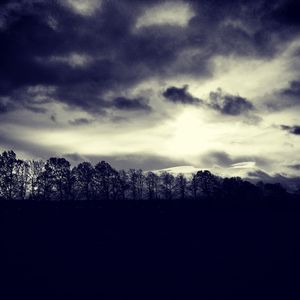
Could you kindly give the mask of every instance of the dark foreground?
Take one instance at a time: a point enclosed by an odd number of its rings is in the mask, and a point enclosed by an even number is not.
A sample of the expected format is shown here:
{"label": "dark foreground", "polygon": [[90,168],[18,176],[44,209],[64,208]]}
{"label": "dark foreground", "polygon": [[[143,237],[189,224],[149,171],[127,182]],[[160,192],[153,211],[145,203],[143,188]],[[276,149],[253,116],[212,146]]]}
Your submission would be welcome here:
{"label": "dark foreground", "polygon": [[13,201],[0,202],[1,234],[0,238],[1,252],[1,299],[70,299],[74,298],[123,299],[300,299],[300,205],[294,200],[284,204],[268,202],[260,205],[215,205],[192,201],[180,202],[162,201],[158,202],[142,201],[115,201],[68,203]]}

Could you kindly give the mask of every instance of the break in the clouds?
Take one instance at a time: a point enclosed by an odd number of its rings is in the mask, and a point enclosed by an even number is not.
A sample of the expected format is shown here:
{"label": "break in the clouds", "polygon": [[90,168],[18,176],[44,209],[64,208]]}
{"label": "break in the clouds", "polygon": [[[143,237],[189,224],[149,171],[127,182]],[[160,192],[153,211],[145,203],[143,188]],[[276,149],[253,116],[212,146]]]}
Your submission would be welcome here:
{"label": "break in the clouds", "polygon": [[[209,1],[180,0],[176,1],[149,0],[89,0],[79,1],[11,0],[0,2],[0,41],[1,45],[0,66],[0,147],[17,150],[25,157],[43,157],[75,153],[81,157],[102,157],[127,167],[126,159],[136,166],[140,164],[150,169],[153,161],[153,169],[172,167],[184,164],[199,168],[217,167],[223,161],[206,159],[224,151],[232,163],[222,167],[238,172],[238,168],[254,166],[268,173],[284,172],[288,176],[296,176],[297,168],[288,167],[296,164],[300,159],[299,129],[300,89],[299,55],[300,51],[300,4],[297,0]],[[269,164],[263,164],[267,156]]]}

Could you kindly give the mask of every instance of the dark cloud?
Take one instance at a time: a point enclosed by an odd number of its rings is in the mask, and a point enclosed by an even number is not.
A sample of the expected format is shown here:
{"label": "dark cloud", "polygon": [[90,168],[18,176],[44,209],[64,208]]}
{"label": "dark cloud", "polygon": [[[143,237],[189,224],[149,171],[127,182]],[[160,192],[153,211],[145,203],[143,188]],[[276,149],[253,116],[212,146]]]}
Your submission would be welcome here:
{"label": "dark cloud", "polygon": [[300,177],[289,177],[285,175],[281,174],[269,174],[266,172],[262,170],[254,170],[256,171],[251,171],[247,173],[247,179],[252,182],[255,183],[261,181],[265,183],[269,183],[274,184],[279,183],[287,190],[291,192],[297,191],[299,189],[300,183]]}
{"label": "dark cloud", "polygon": [[[223,55],[234,54],[245,56],[273,57],[277,52],[279,42],[283,45],[292,38],[294,37],[299,29],[299,24],[294,22],[288,22],[288,14],[290,11],[289,7],[290,3],[296,3],[297,0],[276,0],[272,1],[262,0],[247,1],[243,0],[226,0],[228,1],[216,0],[211,1],[207,0],[199,1],[192,1],[197,11],[196,16],[190,21],[190,26],[193,30],[193,41],[199,44],[208,44],[210,49]],[[287,17],[284,22],[282,16]],[[298,15],[300,14],[294,11],[294,14]]]}
{"label": "dark cloud", "polygon": [[225,115],[230,115],[235,116],[244,114],[248,114],[249,112],[254,110],[254,107],[252,103],[245,98],[224,93],[221,89],[219,89],[215,92],[211,92],[209,96],[209,101],[210,101],[209,105],[214,109]]}
{"label": "dark cloud", "polygon": [[107,162],[112,165],[115,169],[119,170],[124,169],[126,170],[134,168],[135,169],[141,169],[145,171],[162,169],[172,167],[182,166],[188,164],[183,160],[173,160],[167,157],[147,154],[135,155],[131,154],[125,155],[86,155],[84,156],[77,153],[69,153],[62,155],[67,159],[74,165],[84,161],[88,161],[95,165],[99,162],[103,160]]}
{"label": "dark cloud", "polygon": [[293,165],[288,165],[288,167],[295,170],[300,171],[300,164],[291,164]]}
{"label": "dark cloud", "polygon": [[174,86],[172,87],[167,88],[163,93],[163,96],[168,100],[175,103],[190,104],[196,105],[202,103],[202,100],[199,99],[192,96],[188,91],[188,85],[186,85],[181,88],[175,87]]}
{"label": "dark cloud", "polygon": [[282,128],[280,129],[287,131],[292,134],[296,135],[300,135],[300,126],[298,125],[292,126],[284,125],[279,126]]}
{"label": "dark cloud", "polygon": [[94,164],[102,160],[104,160],[111,164],[114,168],[118,169],[128,169],[132,168],[137,169],[141,169],[145,171],[152,170],[181,166],[188,164],[183,160],[173,160],[167,157],[147,154],[141,154],[139,155],[128,155],[112,156],[114,155],[108,156],[86,156],[86,158]]}
{"label": "dark cloud", "polygon": [[77,118],[73,120],[71,120],[70,119],[69,124],[75,126],[87,125],[93,123],[94,121],[93,119],[81,118]]}
{"label": "dark cloud", "polygon": [[0,97],[0,114],[4,114],[9,112],[15,110],[15,104],[8,99],[8,97]]}
{"label": "dark cloud", "polygon": [[148,104],[146,100],[139,98],[135,99],[131,99],[123,97],[117,97],[119,98],[115,98],[112,102],[112,106],[120,110],[133,111],[151,111],[151,107]]}
{"label": "dark cloud", "polygon": [[169,101],[174,103],[178,103],[194,105],[200,105],[203,107],[209,108],[217,111],[224,115],[234,116],[238,116],[242,115],[247,116],[252,123],[258,123],[261,119],[253,113],[255,109],[254,105],[247,99],[237,95],[237,96],[225,93],[219,87],[216,92],[211,92],[207,101],[204,101],[191,95],[188,91],[188,85],[186,85],[181,88],[175,87],[169,87],[163,92],[163,96]]}
{"label": "dark cloud", "polygon": [[8,113],[12,111],[20,110],[25,109],[35,113],[40,113],[44,114],[48,112],[46,105],[54,101],[52,96],[54,91],[53,87],[50,87],[38,85],[33,87],[29,86],[25,88],[21,88],[13,91],[10,95],[6,96],[0,97],[0,113]]}
{"label": "dark cloud", "polygon": [[282,24],[286,25],[290,27],[295,26],[299,27],[300,25],[300,5],[299,1],[295,0],[286,0],[288,1],[283,1],[279,2],[279,4],[274,10],[272,14],[272,16],[275,20],[280,22]]}
{"label": "dark cloud", "polygon": [[55,114],[53,114],[50,116],[50,120],[54,123],[57,123],[57,118]]}
{"label": "dark cloud", "polygon": [[[0,26],[1,53],[0,60],[0,95],[11,97],[13,93],[29,86],[44,85],[57,87],[53,94],[54,98],[73,107],[79,107],[89,112],[103,112],[102,107],[106,103],[102,100],[106,92],[127,89],[148,78],[173,76],[178,74],[205,77],[212,75],[211,59],[218,55],[234,55],[270,58],[278,52],[278,44],[283,45],[296,36],[299,25],[298,18],[298,5],[295,1],[281,0],[272,1],[262,0],[255,0],[247,2],[243,0],[225,1],[218,0],[188,1],[195,15],[186,27],[172,26],[151,26],[135,30],[136,20],[146,9],[161,1],[102,1],[102,7],[89,16],[82,16],[59,1],[24,1],[0,2],[0,20],[4,25]],[[223,110],[235,115],[241,110],[251,108],[246,102],[242,99],[236,100],[234,108],[229,100],[225,105]],[[92,58],[88,64],[83,63],[78,65],[65,63],[74,53]],[[182,101],[189,103],[194,101],[186,95]],[[20,96],[11,100],[19,103]]]}
{"label": "dark cloud", "polygon": [[227,166],[227,167],[234,163],[232,158],[230,157],[228,153],[224,152],[216,151],[207,154],[202,157],[202,163],[207,167],[213,166],[215,165],[225,167],[223,166]]}
{"label": "dark cloud", "polygon": [[[267,108],[271,110],[272,111],[278,111],[284,109],[293,107],[298,106],[300,105],[300,82],[299,80],[290,81],[288,87],[280,90],[275,90],[272,98],[268,100],[266,104]],[[298,56],[295,60],[299,60]]]}
{"label": "dark cloud", "polygon": [[289,87],[285,89],[283,89],[280,93],[281,95],[290,97],[295,98],[300,104],[300,81],[291,81]]}
{"label": "dark cloud", "polygon": [[92,82],[88,83],[79,83],[76,87],[62,86],[57,88],[55,96],[60,102],[67,104],[70,108],[75,109],[79,108],[91,114],[103,115],[107,114],[105,110],[107,108],[107,104],[105,100],[101,98],[97,90],[96,84]]}
{"label": "dark cloud", "polygon": [[231,167],[232,165],[247,162],[255,162],[255,165],[262,168],[266,168],[270,166],[271,162],[269,158],[257,156],[248,156],[244,155],[232,156],[225,152],[221,151],[213,151],[211,152],[206,154],[201,158],[202,164],[206,167],[216,166],[227,167]]}

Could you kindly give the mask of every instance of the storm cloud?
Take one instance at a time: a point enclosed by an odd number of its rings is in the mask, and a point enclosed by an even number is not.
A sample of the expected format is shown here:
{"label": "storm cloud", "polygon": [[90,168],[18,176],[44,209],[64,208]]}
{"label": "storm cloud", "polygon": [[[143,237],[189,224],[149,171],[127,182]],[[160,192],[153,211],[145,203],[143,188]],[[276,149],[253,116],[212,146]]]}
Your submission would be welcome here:
{"label": "storm cloud", "polygon": [[139,99],[130,99],[123,97],[118,97],[113,100],[113,107],[114,107],[120,110],[135,111],[135,110],[140,111],[151,111],[151,108],[145,100],[143,99],[137,98]]}
{"label": "storm cloud", "polygon": [[[282,161],[278,153],[299,161],[299,146],[290,142],[294,135],[299,135],[299,126],[283,125],[279,127],[273,124],[297,124],[299,111],[300,83],[299,61],[300,3],[295,0],[255,0],[251,1],[237,0],[180,0],[176,1],[146,0],[85,0],[79,1],[14,0],[0,2],[0,96],[1,134],[0,147],[20,150],[30,156],[71,153],[77,153],[81,157],[106,157],[116,162],[117,167],[132,165],[155,169],[183,164],[196,164],[201,156],[205,160],[206,153],[220,153],[207,159],[212,165],[215,161],[227,167],[246,161],[252,157],[257,163],[262,152],[276,161]],[[268,101],[273,110],[266,112],[263,106]],[[117,161],[118,156],[125,158]]]}
{"label": "storm cloud", "polygon": [[300,171],[300,164],[298,163],[296,164],[288,165],[288,167],[297,171]]}
{"label": "storm cloud", "polygon": [[203,100],[199,98],[192,96],[188,91],[188,85],[186,85],[181,88],[175,87],[170,87],[166,89],[163,93],[164,98],[171,102],[192,105],[199,106],[211,109],[219,112],[224,115],[236,116],[245,115],[250,115],[255,109],[254,105],[247,99],[237,95],[238,96],[233,95],[223,92],[221,88],[218,88],[217,91],[210,92],[207,100]]}
{"label": "storm cloud", "polygon": [[290,86],[287,88],[281,91],[281,94],[285,96],[299,98],[296,100],[299,100],[300,96],[300,81],[292,81],[291,83],[290,81]]}
{"label": "storm cloud", "polygon": [[292,134],[295,135],[300,135],[300,127],[299,125],[291,126],[285,125],[281,125],[281,129],[287,131]]}
{"label": "storm cloud", "polygon": [[[12,93],[24,88],[37,85],[56,86],[55,94],[57,99],[70,105],[78,106],[89,111],[95,108],[99,110],[104,93],[112,89],[126,89],[141,81],[154,76],[172,76],[172,72],[202,76],[210,76],[210,59],[217,55],[232,55],[271,57],[278,51],[276,40],[280,39],[281,44],[292,38],[299,25],[296,21],[295,9],[299,6],[293,1],[276,1],[271,4],[267,1],[252,1],[245,6],[243,1],[205,1],[205,3],[192,1],[180,2],[182,13],[186,13],[185,7],[192,11],[189,21],[181,26],[171,26],[159,1],[84,1],[80,4],[67,1],[50,2],[41,0],[1,2],[1,28],[0,33],[1,47],[0,94],[10,97]],[[136,29],[137,15],[141,19],[148,8],[155,10],[162,20],[158,25],[153,25],[147,21],[142,28]],[[236,113],[227,103],[224,109],[230,113]],[[186,95],[182,100],[188,103],[193,100]],[[193,51],[192,58],[193,63],[189,64],[191,48]],[[185,60],[185,65],[180,61],[181,57]],[[250,106],[241,103],[242,108]],[[175,99],[174,95],[167,99]],[[160,26],[159,30],[154,26]]]}
{"label": "storm cloud", "polygon": [[228,94],[224,94],[222,90],[220,89],[219,89],[215,92],[211,92],[209,96],[209,101],[210,99],[209,106],[210,106],[214,109],[225,115],[230,115],[235,116],[249,113],[249,112],[254,110],[254,107],[252,103],[245,98]]}
{"label": "storm cloud", "polygon": [[196,98],[191,95],[188,91],[188,85],[186,85],[181,88],[175,87],[174,86],[172,87],[167,88],[163,93],[163,96],[168,100],[175,103],[190,104],[192,104],[197,105],[202,103],[202,100]]}

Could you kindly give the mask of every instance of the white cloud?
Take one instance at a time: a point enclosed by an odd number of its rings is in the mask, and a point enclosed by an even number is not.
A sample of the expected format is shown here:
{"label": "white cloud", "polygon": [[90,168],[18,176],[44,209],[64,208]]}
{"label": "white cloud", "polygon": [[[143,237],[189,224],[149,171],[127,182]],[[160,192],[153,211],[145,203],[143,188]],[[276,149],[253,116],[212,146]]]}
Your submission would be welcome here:
{"label": "white cloud", "polygon": [[186,26],[191,18],[195,15],[194,14],[191,8],[187,3],[176,1],[174,2],[168,1],[161,4],[152,7],[147,9],[146,10],[143,15],[142,15],[137,19],[136,28],[147,26],[156,25],[161,25],[165,24],[181,26]]}
{"label": "white cloud", "polygon": [[65,0],[65,4],[69,7],[75,12],[81,15],[85,16],[89,16],[93,14],[97,9],[99,9],[102,3],[102,1],[100,0]]}
{"label": "white cloud", "polygon": [[246,161],[248,162],[243,162],[232,164],[231,168],[236,169],[245,169],[254,168],[256,166],[256,162],[254,161]]}

